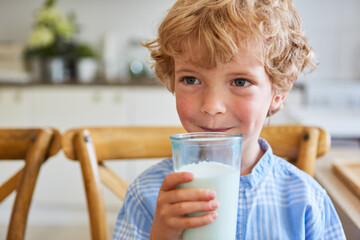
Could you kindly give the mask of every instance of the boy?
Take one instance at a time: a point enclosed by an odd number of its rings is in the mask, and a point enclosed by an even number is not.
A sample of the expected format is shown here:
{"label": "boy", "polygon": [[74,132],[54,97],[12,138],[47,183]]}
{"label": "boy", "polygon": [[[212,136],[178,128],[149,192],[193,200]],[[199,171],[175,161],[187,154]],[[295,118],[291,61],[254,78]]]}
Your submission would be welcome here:
{"label": "boy", "polygon": [[[309,176],[284,160],[274,156],[268,143],[259,137],[265,118],[276,112],[282,105],[298,74],[304,72],[305,68],[315,68],[313,52],[301,29],[301,22],[291,0],[178,0],[170,10],[159,28],[159,36],[155,41],[145,44],[151,52],[157,76],[175,96],[178,114],[182,124],[188,132],[237,132],[243,134],[242,163],[239,196],[237,239],[346,239],[339,219],[329,198],[323,189]],[[183,229],[207,225],[216,220],[217,216],[216,210],[219,204],[215,199],[216,193],[208,189],[175,189],[178,184],[192,181],[193,177],[192,173],[174,173],[172,159],[167,159],[149,169],[139,176],[129,187],[124,204],[119,214],[113,239],[180,239]],[[193,212],[210,212],[199,217],[189,217],[185,215]]]}

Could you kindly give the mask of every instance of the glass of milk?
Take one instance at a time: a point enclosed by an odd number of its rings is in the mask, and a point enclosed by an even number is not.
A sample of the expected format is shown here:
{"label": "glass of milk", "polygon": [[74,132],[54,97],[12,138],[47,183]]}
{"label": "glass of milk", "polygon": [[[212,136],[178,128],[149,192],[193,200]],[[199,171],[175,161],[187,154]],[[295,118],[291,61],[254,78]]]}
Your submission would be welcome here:
{"label": "glass of milk", "polygon": [[[237,133],[217,132],[201,132],[197,133],[184,133],[171,136],[173,160],[175,172],[190,172],[194,174],[194,180],[189,183],[179,185],[178,188],[192,188],[211,189],[216,192],[216,199],[219,203],[219,207],[216,211],[219,217],[211,224],[197,228],[187,229],[183,231],[183,240],[200,240],[204,239],[209,240],[213,239],[216,240],[222,239],[231,240],[235,239],[236,235],[238,204],[239,185],[240,177],[241,153],[242,135]],[[199,216],[207,213],[201,212],[190,214],[192,216]]]}

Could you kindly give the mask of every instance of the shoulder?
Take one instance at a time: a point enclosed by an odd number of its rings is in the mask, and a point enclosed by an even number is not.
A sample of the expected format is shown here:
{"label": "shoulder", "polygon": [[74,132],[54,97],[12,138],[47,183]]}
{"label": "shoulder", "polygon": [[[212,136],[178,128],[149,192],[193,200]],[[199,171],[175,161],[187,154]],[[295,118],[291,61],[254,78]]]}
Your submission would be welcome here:
{"label": "shoulder", "polygon": [[135,191],[146,195],[149,191],[154,191],[157,193],[165,177],[172,172],[173,172],[173,164],[172,159],[166,159],[150,167],[138,176],[134,181],[129,187],[129,190],[135,190]]}
{"label": "shoulder", "polygon": [[133,206],[137,206],[137,210],[141,210],[145,217],[150,221],[152,220],[156,205],[158,193],[164,179],[167,175],[173,171],[173,165],[171,159],[166,159],[150,167],[138,176],[128,187],[125,199],[125,203],[132,203]]}
{"label": "shoulder", "polygon": [[159,190],[165,176],[172,172],[173,166],[171,159],[166,159],[152,166],[146,170],[135,179],[133,183],[130,184],[127,190],[123,205],[118,216],[113,236],[113,239],[131,239],[148,239],[150,232]]}
{"label": "shoulder", "polygon": [[[172,172],[173,172],[173,163],[172,159],[165,159],[154,165],[150,167],[142,173],[139,175],[138,179],[141,179],[148,176],[153,176],[156,178],[160,178],[165,175],[165,176]],[[159,175],[160,173],[160,177]]]}
{"label": "shoulder", "polygon": [[267,177],[275,186],[282,190],[287,191],[293,192],[294,191],[298,192],[300,189],[305,190],[312,195],[325,196],[326,192],[316,181],[313,177],[309,175],[284,159],[277,156],[273,154],[271,147],[264,139],[259,139],[260,148],[261,147],[265,153],[263,158],[269,162],[270,168],[269,173]]}
{"label": "shoulder", "polygon": [[323,188],[314,178],[287,161],[275,155],[273,159],[274,163],[272,173],[273,176],[280,185],[288,185],[290,189],[296,190],[298,192],[303,190],[303,194],[298,195],[306,195],[307,198],[320,197],[322,198],[327,196],[326,192]]}
{"label": "shoulder", "polygon": [[173,165],[171,159],[166,159],[152,166],[139,175],[134,181],[134,182],[130,184],[126,194],[126,198],[135,199],[149,208],[154,210],[159,190],[164,179],[169,173],[173,172]]}
{"label": "shoulder", "polygon": [[306,237],[306,239],[318,239],[318,237],[335,235],[340,239],[344,239],[341,223],[331,200],[327,193],[315,179],[306,173],[285,160],[274,155],[274,167],[272,171],[273,178],[279,191],[283,194],[287,196],[287,203],[290,210],[295,216],[302,216]]}

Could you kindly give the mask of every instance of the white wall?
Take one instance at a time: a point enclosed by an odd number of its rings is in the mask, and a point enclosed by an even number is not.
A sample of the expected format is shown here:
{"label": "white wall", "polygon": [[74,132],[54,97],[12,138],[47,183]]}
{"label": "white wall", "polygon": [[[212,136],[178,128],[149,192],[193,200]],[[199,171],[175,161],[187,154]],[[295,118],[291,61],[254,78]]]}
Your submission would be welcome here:
{"label": "white wall", "polygon": [[341,1],[335,0],[296,0],[296,4],[303,19],[303,26],[317,54],[320,64],[318,68],[313,74],[309,75],[309,79],[334,80],[351,80],[355,79],[360,80],[360,15],[358,14],[360,10],[360,1],[356,0],[345,0]]}
{"label": "white wall", "polygon": [[[360,1],[356,0],[295,0],[295,4],[298,8],[303,20],[303,26],[318,56],[320,63],[319,67],[313,74],[309,75],[309,79],[332,80],[360,80],[360,14]],[[109,32],[118,34],[120,53],[121,55],[130,37],[139,36],[149,39],[155,36],[157,27],[167,10],[175,1],[171,0],[96,0],[58,0],[58,7],[65,12],[75,11],[81,30],[79,38],[99,46],[103,35]],[[29,33],[35,12],[42,4],[43,0],[0,0],[0,40],[13,40],[24,43]]]}
{"label": "white wall", "polygon": [[[102,1],[98,0],[57,0],[57,6],[65,13],[75,12],[80,28],[79,38],[90,42],[94,44],[98,44],[102,36],[108,32],[116,32],[119,36],[119,45],[124,44],[128,38],[134,35],[138,36],[142,36],[146,38],[154,36],[158,23],[168,8],[174,1],[168,0],[133,0],[129,1],[119,0],[106,0]],[[25,42],[31,28],[36,11],[42,6],[43,0],[30,0],[26,1],[14,0],[0,0],[0,40],[14,40],[20,42]]]}

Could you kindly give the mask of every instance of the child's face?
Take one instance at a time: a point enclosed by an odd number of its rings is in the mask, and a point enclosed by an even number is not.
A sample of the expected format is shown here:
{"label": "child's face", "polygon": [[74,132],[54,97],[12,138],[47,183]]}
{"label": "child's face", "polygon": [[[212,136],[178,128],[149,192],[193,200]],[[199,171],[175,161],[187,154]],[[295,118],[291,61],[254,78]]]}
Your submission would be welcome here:
{"label": "child's face", "polygon": [[255,56],[262,56],[260,48],[258,44],[252,43],[249,48],[252,52],[240,48],[238,53],[229,63],[219,64],[216,68],[209,69],[197,67],[192,64],[185,61],[186,58],[175,58],[175,91],[177,110],[181,121],[185,129],[189,132],[196,132],[211,131],[218,132],[227,131],[240,133],[244,135],[244,141],[252,139],[257,141],[259,135],[263,124],[269,109],[275,109],[279,107],[287,94],[276,95],[272,89],[271,82],[260,59]]}

